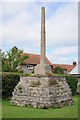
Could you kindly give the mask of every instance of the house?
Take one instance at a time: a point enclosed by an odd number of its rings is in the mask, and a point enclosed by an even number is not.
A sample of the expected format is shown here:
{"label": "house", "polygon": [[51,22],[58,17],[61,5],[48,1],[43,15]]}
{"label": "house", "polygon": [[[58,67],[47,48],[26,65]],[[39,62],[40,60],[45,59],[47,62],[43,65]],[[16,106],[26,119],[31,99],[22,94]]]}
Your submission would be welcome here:
{"label": "house", "polygon": [[[28,58],[23,62],[25,63],[21,65],[20,68],[21,69],[22,69],[24,73],[30,73],[34,72],[34,67],[38,64],[40,64],[40,55],[37,54],[25,53],[21,55],[26,55],[26,54],[30,57]],[[49,64],[53,69],[52,64],[46,56],[46,64]]]}
{"label": "house", "polygon": [[[72,75],[76,75],[79,79],[80,77],[80,61],[71,71],[69,74]],[[79,80],[79,82],[80,82],[80,81]]]}
{"label": "house", "polygon": [[[24,73],[33,73],[34,71],[35,66],[38,64],[40,64],[40,55],[36,54],[26,53],[21,54],[23,55],[27,55],[26,54],[30,57],[29,58],[28,57],[20,67],[21,71],[22,69]],[[46,56],[46,64],[49,64],[51,66],[53,74],[54,72],[54,68],[56,68],[58,66],[62,68],[63,68],[64,72],[64,74],[69,74],[71,70],[73,70],[74,67],[75,69],[76,64],[75,60],[72,65],[62,64],[52,64]]]}
{"label": "house", "polygon": [[72,71],[68,74],[76,75],[80,75],[80,61],[73,70],[72,68]]}
{"label": "house", "polygon": [[77,91],[80,95],[80,61],[76,66],[69,74],[72,75],[76,75],[78,79],[77,87]]}
{"label": "house", "polygon": [[64,72],[64,74],[69,74],[72,69],[75,68],[76,64],[76,63],[73,62],[73,65],[61,64],[52,64],[53,68],[53,72],[54,72],[54,68],[56,68],[58,66],[62,68],[63,68]]}

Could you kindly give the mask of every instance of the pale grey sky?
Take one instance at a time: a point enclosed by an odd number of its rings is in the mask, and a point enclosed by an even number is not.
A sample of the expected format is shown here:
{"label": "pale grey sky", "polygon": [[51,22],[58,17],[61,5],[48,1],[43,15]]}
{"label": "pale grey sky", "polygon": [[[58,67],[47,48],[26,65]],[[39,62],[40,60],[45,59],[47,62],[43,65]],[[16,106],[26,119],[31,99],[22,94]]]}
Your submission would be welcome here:
{"label": "pale grey sky", "polygon": [[[59,2],[58,1],[60,0],[57,0],[57,2],[48,2],[45,0],[45,2],[44,3],[40,2],[42,1],[36,2],[36,0],[32,2],[27,2],[26,0],[22,0],[24,1],[19,0],[16,2],[8,2],[11,0],[3,0],[2,4],[0,4],[0,9],[2,5],[2,12],[0,11],[0,17],[2,17],[2,22],[0,19],[0,43],[2,38],[2,47],[1,44],[0,46],[4,50],[2,51],[7,51],[11,49],[14,46],[16,46],[22,49],[26,52],[30,53],[34,53],[39,54],[40,52],[40,28],[41,6],[43,6],[44,4],[46,11],[46,32],[47,50],[47,56],[52,63],[59,63],[68,64],[72,64],[73,60],[77,60],[78,56],[78,4],[77,2],[73,0]],[[3,34],[1,34],[2,31]]]}

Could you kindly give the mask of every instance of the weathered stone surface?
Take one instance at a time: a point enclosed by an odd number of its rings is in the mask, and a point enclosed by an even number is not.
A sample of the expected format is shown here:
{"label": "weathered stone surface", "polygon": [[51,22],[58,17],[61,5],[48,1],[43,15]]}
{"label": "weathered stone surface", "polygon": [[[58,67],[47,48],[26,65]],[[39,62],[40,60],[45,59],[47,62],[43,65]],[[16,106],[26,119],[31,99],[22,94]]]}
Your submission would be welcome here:
{"label": "weathered stone surface", "polygon": [[61,107],[65,105],[69,105],[72,104],[72,100],[71,91],[67,83],[66,84],[66,79],[64,77],[46,76],[41,77],[36,76],[34,77],[22,77],[21,76],[20,81],[15,88],[13,93],[12,93],[13,95],[11,101],[12,104],[22,106],[28,106],[30,105],[34,107],[42,108],[47,107],[45,108],[53,107],[53,108],[57,107]]}
{"label": "weathered stone surface", "polygon": [[45,32],[45,7],[42,7],[41,10],[41,53],[40,64],[37,65],[34,70],[35,75],[47,75],[52,74],[52,70],[50,65],[46,64],[45,60],[46,56],[46,40],[45,35],[46,37]]}
{"label": "weathered stone surface", "polygon": [[51,75],[52,74],[52,70],[50,65],[46,64],[38,64],[35,68],[35,75]]}

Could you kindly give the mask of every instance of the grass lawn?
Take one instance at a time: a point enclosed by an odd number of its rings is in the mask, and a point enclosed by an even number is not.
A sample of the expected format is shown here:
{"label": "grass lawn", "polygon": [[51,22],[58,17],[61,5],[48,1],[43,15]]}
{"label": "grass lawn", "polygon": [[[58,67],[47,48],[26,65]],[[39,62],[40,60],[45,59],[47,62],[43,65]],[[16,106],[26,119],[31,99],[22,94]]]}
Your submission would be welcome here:
{"label": "grass lawn", "polygon": [[73,98],[74,102],[74,104],[70,106],[65,106],[64,108],[54,109],[50,108],[52,109],[40,109],[28,107],[24,107],[14,106],[9,103],[11,102],[7,100],[3,100],[2,117],[5,118],[78,118],[78,96],[74,96]]}
{"label": "grass lawn", "polygon": [[0,120],[2,117],[2,100],[0,98]]}

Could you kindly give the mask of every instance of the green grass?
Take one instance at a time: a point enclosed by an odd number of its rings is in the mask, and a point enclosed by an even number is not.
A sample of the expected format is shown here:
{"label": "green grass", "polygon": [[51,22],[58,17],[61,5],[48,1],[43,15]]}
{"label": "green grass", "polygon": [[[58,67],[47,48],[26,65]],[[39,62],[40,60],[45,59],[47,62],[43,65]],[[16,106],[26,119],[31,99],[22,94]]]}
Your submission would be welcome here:
{"label": "green grass", "polygon": [[2,100],[0,98],[0,120],[2,117]]}
{"label": "green grass", "polygon": [[9,100],[3,100],[3,104],[2,107],[3,105],[2,113],[2,117],[5,118],[78,118],[78,96],[74,96],[73,98],[74,102],[74,104],[70,106],[66,106],[62,108],[56,109],[51,109],[53,108],[49,109],[40,109],[28,107],[23,107],[15,106],[11,105]]}

